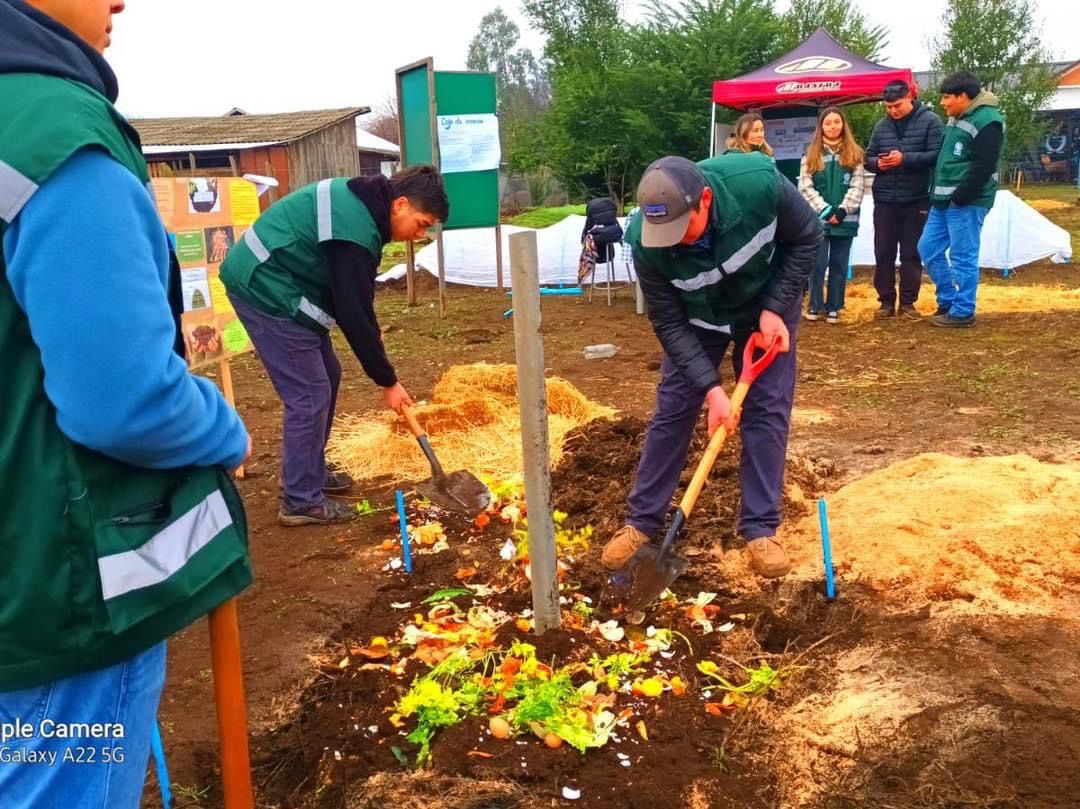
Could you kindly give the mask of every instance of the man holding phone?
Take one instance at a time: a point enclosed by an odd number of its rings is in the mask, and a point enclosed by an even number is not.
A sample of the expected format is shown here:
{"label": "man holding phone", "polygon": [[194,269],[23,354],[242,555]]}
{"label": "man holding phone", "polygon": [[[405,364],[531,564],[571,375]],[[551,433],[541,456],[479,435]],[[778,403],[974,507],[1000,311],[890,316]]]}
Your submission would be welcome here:
{"label": "man holding phone", "polygon": [[[876,174],[873,184],[876,271],[874,281],[880,304],[877,317],[893,317],[897,312],[917,321],[920,316],[914,305],[918,297],[921,284],[922,266],[917,246],[929,213],[931,178],[944,135],[943,125],[939,117],[916,99],[910,87],[904,81],[894,81],[885,86],[883,97],[887,116],[876,124],[866,150],[865,169]],[[896,263],[898,247],[900,260],[899,305],[897,310]]]}

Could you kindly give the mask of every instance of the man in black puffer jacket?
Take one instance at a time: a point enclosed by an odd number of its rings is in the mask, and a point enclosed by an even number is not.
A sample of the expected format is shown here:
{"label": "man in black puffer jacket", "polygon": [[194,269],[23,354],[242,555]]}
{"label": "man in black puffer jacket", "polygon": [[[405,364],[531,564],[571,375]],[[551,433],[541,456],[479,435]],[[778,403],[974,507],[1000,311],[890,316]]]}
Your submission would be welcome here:
{"label": "man in black puffer jacket", "polygon": [[899,312],[914,320],[920,317],[914,306],[921,284],[922,266],[917,246],[928,216],[932,175],[943,138],[944,128],[939,117],[913,97],[911,90],[905,82],[895,80],[886,86],[883,95],[887,116],[876,124],[866,150],[865,169],[876,174],[873,184],[876,271],[874,281],[880,304],[878,317],[892,317],[896,312],[896,257],[899,244],[900,268]]}

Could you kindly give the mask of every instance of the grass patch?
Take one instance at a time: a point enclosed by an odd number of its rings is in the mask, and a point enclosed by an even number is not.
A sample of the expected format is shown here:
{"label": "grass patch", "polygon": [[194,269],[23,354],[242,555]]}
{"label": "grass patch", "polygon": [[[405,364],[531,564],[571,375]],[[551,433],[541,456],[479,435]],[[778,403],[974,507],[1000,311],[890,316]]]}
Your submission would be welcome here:
{"label": "grass patch", "polygon": [[1025,184],[1021,189],[1019,196],[1026,202],[1043,199],[1067,202],[1076,202],[1078,198],[1078,190],[1076,184]]}
{"label": "grass patch", "polygon": [[530,209],[504,220],[505,224],[534,228],[544,228],[556,223],[571,215],[585,215],[585,204]]}

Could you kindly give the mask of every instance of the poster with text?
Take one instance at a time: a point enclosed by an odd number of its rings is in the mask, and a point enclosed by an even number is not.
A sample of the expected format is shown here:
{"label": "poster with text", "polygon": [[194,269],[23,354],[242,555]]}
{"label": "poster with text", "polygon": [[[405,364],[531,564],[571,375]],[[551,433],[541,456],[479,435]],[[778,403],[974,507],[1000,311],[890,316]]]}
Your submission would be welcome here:
{"label": "poster with text", "polygon": [[259,211],[257,191],[253,183],[240,178],[226,177],[196,178],[153,178],[152,185],[158,210],[169,232],[174,237],[176,255],[181,268],[181,286],[183,301],[181,325],[189,367],[193,369],[253,350],[250,339],[229,301],[219,277],[220,266],[230,248],[256,219]]}
{"label": "poster with text", "polygon": [[501,157],[498,121],[496,114],[437,115],[438,141],[441,173],[484,171],[498,169]]}
{"label": "poster with text", "polygon": [[766,140],[773,150],[773,155],[776,160],[797,160],[801,159],[812,139],[817,125],[817,117],[809,116],[770,120],[765,120]]}

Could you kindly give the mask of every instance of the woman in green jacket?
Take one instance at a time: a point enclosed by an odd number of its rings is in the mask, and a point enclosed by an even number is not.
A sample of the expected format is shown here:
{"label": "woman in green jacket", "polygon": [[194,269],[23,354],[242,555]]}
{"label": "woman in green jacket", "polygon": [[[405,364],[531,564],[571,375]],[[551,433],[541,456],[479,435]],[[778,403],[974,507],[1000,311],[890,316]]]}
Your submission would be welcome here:
{"label": "woman in green jacket", "polygon": [[760,152],[770,157],[774,156],[773,151],[765,138],[765,126],[763,117],[756,113],[747,113],[737,118],[726,144],[725,154],[740,152],[746,153]]}
{"label": "woman in green jacket", "polygon": [[[840,311],[844,305],[847,272],[852,242],[858,230],[859,214],[865,189],[864,152],[855,141],[839,107],[828,107],[822,113],[813,138],[801,162],[798,187],[800,192],[824,223],[825,236],[817,265],[811,279],[809,308],[806,314],[807,320],[816,321],[824,314],[828,323],[838,323]],[[828,269],[828,289],[823,293],[826,269]]]}

